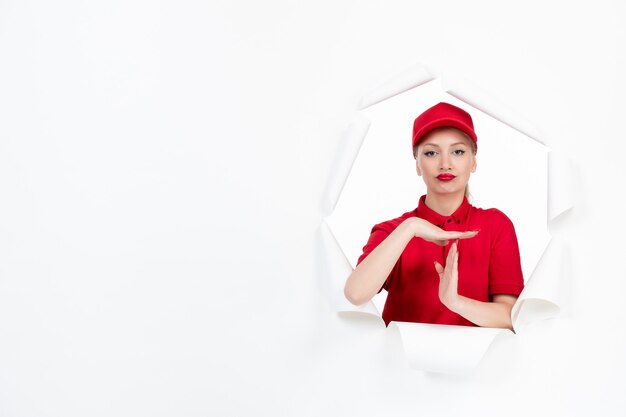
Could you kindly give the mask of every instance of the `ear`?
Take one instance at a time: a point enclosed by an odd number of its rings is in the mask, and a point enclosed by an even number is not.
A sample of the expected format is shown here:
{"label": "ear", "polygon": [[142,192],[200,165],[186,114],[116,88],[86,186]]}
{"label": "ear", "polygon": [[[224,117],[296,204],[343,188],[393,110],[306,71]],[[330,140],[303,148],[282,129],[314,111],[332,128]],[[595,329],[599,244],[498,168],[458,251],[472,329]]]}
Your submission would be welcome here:
{"label": "ear", "polygon": [[477,162],[476,155],[474,152],[472,159],[473,157],[472,167],[471,172],[474,173],[476,169],[477,165]]}

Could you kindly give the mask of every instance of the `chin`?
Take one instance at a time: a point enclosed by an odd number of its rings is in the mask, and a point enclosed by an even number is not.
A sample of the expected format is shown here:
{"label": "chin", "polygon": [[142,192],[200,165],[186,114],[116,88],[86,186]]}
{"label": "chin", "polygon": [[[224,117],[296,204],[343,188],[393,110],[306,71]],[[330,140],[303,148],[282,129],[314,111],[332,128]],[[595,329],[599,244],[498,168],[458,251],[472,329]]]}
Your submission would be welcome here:
{"label": "chin", "polygon": [[442,187],[441,185],[437,184],[437,186],[429,187],[429,189],[432,193],[436,194],[445,195],[451,195],[460,193],[464,194],[465,190],[465,186],[461,188],[455,187]]}

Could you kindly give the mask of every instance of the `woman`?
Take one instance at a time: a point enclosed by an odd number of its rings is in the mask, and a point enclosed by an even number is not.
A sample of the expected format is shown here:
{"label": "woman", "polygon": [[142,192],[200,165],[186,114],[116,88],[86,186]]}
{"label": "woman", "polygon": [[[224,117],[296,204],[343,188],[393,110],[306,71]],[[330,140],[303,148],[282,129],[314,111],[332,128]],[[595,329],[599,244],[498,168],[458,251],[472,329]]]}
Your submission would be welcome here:
{"label": "woman", "polygon": [[463,110],[448,103],[441,102],[425,111],[415,119],[413,129],[413,149],[417,174],[423,178],[427,188],[426,194],[421,197],[417,208],[394,219],[375,225],[353,272],[347,279],[344,291],[348,301],[361,306],[384,288],[389,292],[382,315],[387,327],[391,321],[415,322],[504,328],[512,329],[511,309],[524,286],[517,240],[513,224],[505,214],[496,209],[481,209],[470,205],[467,199],[469,178],[476,168],[477,139],[471,116]]}

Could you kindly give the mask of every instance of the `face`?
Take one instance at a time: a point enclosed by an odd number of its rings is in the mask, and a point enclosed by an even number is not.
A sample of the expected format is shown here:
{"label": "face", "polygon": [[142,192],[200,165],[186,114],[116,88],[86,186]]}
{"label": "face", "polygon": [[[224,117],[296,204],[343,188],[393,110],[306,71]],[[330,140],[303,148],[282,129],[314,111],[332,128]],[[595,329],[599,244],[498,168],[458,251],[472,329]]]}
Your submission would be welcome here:
{"label": "face", "polygon": [[416,154],[416,166],[417,174],[422,177],[430,193],[445,194],[464,193],[471,173],[475,172],[476,166],[476,160],[470,140],[463,133],[453,128],[445,127],[436,129],[428,133],[419,143]]}

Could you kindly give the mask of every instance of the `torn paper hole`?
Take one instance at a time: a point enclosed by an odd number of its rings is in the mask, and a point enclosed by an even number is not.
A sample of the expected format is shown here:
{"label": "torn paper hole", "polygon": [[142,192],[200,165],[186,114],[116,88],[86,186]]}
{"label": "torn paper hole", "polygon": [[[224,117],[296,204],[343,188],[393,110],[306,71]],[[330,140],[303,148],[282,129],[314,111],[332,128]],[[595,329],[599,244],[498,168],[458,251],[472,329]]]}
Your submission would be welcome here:
{"label": "torn paper hole", "polygon": [[[544,254],[550,240],[546,220],[571,207],[571,187],[567,182],[568,175],[557,176],[555,160],[533,127],[474,86],[444,76],[416,84],[415,79],[425,81],[426,69],[411,82],[406,73],[365,95],[366,101],[378,103],[361,110],[345,136],[348,141],[359,142],[356,155],[340,157],[337,161],[350,161],[334,168],[338,179],[334,189],[341,189],[337,200],[331,192],[334,210],[324,219],[328,226],[327,247],[335,247],[335,259],[329,262],[337,272],[330,275],[334,292],[331,296],[334,311],[359,311],[380,316],[386,292],[380,292],[368,305],[355,307],[342,296],[345,280],[353,269],[374,224],[397,216],[416,207],[419,196],[425,193],[425,186],[415,172],[410,140],[413,120],[421,112],[440,101],[447,101],[471,113],[479,138],[478,169],[470,180],[471,203],[479,208],[497,207],[507,214],[516,227],[526,286],[513,310],[514,325],[526,325],[535,320],[556,316],[559,310],[559,274],[552,271],[558,270],[559,259],[555,249]],[[497,329],[493,333],[481,328],[458,326],[446,326],[446,337],[456,334],[458,344],[485,347],[481,352],[457,364],[451,357],[449,371],[467,369],[477,364],[491,342],[483,343],[487,339],[508,330]],[[404,341],[411,340],[411,335],[402,337],[408,357],[423,359],[411,361],[420,369],[427,369],[428,359]],[[426,332],[422,343],[436,347],[442,332]],[[412,332],[420,326],[402,326],[402,333]],[[558,187],[549,187],[548,178],[558,178]],[[355,145],[348,145],[345,149],[356,149]],[[465,327],[457,331],[451,327]],[[403,84],[407,89],[398,91]]]}

